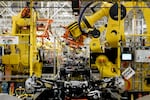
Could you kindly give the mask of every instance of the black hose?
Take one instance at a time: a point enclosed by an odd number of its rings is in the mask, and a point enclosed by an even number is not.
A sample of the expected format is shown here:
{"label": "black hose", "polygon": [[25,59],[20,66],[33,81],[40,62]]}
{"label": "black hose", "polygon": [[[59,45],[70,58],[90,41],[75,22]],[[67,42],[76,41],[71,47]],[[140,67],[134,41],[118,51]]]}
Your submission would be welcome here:
{"label": "black hose", "polygon": [[93,1],[89,3],[84,7],[79,16],[78,23],[79,28],[81,32],[81,33],[86,34],[88,34],[84,31],[83,31],[80,24],[81,24],[81,20],[84,13],[87,8],[92,4],[93,4]]}

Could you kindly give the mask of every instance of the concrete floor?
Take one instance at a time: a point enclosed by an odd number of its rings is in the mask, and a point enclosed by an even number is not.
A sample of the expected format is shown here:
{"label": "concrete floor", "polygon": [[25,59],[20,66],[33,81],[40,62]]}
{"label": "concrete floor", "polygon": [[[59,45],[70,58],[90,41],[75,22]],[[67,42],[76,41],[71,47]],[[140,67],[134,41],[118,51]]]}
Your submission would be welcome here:
{"label": "concrete floor", "polygon": [[150,100],[150,95],[146,95],[148,96],[144,96],[136,100]]}
{"label": "concrete floor", "polygon": [[9,94],[0,93],[0,100],[22,100],[17,98],[18,97],[7,95]]}

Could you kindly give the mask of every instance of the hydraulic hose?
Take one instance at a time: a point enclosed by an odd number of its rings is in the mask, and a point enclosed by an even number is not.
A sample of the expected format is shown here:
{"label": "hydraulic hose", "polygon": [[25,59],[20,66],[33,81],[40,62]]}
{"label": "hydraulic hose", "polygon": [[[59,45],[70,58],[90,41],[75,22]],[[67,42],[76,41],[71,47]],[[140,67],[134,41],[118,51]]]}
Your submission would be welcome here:
{"label": "hydraulic hose", "polygon": [[81,24],[81,20],[84,13],[88,7],[92,4],[93,4],[93,1],[89,3],[84,7],[79,16],[78,23],[79,28],[82,34],[88,34],[84,31],[83,31],[80,24]]}

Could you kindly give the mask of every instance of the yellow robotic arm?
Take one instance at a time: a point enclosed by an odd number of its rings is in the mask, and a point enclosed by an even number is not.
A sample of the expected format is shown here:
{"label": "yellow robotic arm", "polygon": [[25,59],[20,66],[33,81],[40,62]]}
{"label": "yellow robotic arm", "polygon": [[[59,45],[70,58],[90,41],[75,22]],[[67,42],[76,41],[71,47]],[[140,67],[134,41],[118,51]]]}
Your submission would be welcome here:
{"label": "yellow robotic arm", "polygon": [[[118,13],[114,14],[111,14],[111,17],[110,14],[110,13],[115,12],[117,12],[113,10],[118,10],[118,6],[116,2],[116,4],[109,3],[107,2],[103,2],[101,6],[100,10],[97,11],[93,14],[89,16],[85,16],[83,17],[81,23],[80,20],[77,22],[75,22],[69,25],[68,28],[70,32],[74,39],[76,39],[82,35],[85,35],[84,33],[88,33],[86,35],[92,35],[90,46],[92,51],[95,52],[102,52],[101,46],[98,46],[105,43],[101,43],[100,43],[99,39],[100,35],[100,29],[96,29],[94,26],[95,23],[100,20],[104,17],[106,17],[108,18],[108,22],[106,26],[105,24],[106,32],[106,40],[105,42],[106,44],[107,42],[107,46],[113,47],[117,47],[118,45],[118,41],[123,40],[121,41],[125,41],[124,30],[124,20],[119,20],[114,17],[116,17]],[[125,8],[122,4],[122,8],[124,8],[125,10]],[[125,17],[123,14],[123,18]],[[123,11],[125,12],[124,9]],[[80,19],[80,17],[78,18]],[[120,27],[121,26],[123,27]]]}
{"label": "yellow robotic arm", "polygon": [[[115,4],[107,2],[103,2],[100,8],[101,9],[97,11],[93,14],[89,16],[84,16],[81,22],[81,18],[83,14],[81,11],[81,15],[79,17],[79,21],[71,24],[68,27],[70,33],[73,38],[76,39],[83,35],[84,35],[91,38],[90,44],[91,56],[95,55],[97,55],[93,57],[96,58],[94,63],[95,65],[105,78],[106,77],[116,76],[120,74],[116,69],[119,68],[117,63],[118,55],[118,47],[119,41],[125,41],[124,28],[124,20],[123,20],[126,14],[126,9],[123,5],[116,3]],[[94,26],[95,23],[103,18],[103,17],[107,17],[108,18],[108,22],[107,25],[105,25],[97,29]],[[99,33],[104,31],[105,29],[105,39],[104,41],[100,41],[100,36],[102,35]],[[118,6],[121,6],[121,14],[118,18]],[[99,62],[101,59],[105,59],[106,60],[105,64],[101,62]],[[84,8],[89,7],[94,3],[89,3],[89,5]],[[112,49],[110,49],[104,50],[108,47]],[[84,12],[84,9],[83,10]],[[115,67],[117,68],[114,68]],[[114,69],[116,70],[113,70]]]}
{"label": "yellow robotic arm", "polygon": [[[82,22],[80,24],[81,27],[83,28],[87,27],[85,28],[92,28],[95,23],[103,17],[106,16],[110,15],[109,14],[109,6],[110,8],[112,4],[110,3],[108,3],[104,2],[101,9],[92,15],[90,16],[86,16],[84,17]],[[80,29],[79,27],[79,23],[77,22],[73,22],[75,23],[71,23],[68,27],[69,30],[74,38],[76,38],[83,34]]]}

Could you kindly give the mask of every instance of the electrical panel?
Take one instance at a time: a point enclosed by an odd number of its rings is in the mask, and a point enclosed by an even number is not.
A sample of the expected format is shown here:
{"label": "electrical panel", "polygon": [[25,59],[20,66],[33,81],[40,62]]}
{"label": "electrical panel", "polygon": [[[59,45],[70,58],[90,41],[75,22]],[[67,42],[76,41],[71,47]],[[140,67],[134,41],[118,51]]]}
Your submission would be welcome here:
{"label": "electrical panel", "polygon": [[150,50],[136,50],[135,53],[135,62],[150,62]]}

